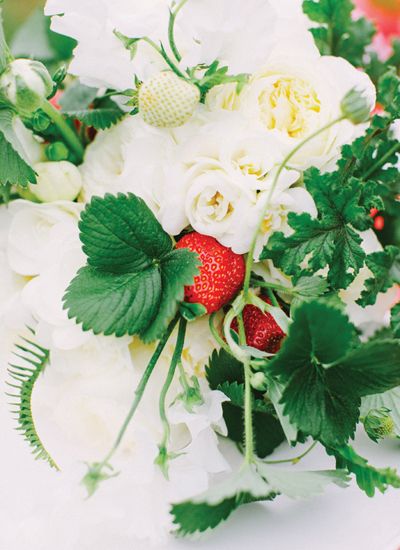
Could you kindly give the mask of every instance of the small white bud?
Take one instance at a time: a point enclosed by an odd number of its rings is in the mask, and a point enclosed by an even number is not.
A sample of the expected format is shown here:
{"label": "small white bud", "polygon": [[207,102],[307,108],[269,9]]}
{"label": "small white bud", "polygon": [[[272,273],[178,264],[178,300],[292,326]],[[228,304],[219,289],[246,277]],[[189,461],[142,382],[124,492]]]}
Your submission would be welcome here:
{"label": "small white bud", "polygon": [[30,190],[36,198],[45,203],[61,200],[65,200],[72,201],[76,199],[82,188],[82,177],[78,168],[73,164],[67,161],[59,161],[57,162],[44,162],[36,164],[34,168],[37,174],[37,183],[30,186]]}

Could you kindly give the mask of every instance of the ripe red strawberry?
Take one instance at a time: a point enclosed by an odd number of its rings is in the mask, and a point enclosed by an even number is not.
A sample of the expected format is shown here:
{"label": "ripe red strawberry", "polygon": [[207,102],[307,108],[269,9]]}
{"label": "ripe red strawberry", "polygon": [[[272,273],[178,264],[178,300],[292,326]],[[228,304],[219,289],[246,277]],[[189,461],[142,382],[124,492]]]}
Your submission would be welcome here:
{"label": "ripe red strawberry", "polygon": [[229,248],[222,245],[212,237],[193,232],[184,236],[176,245],[178,249],[187,248],[199,255],[201,263],[199,275],[195,277],[194,284],[185,288],[185,301],[192,303],[199,303],[205,306],[208,314],[218,311],[234,297],[242,287],[245,274],[245,262],[243,256],[236,254]]}
{"label": "ripe red strawberry", "polygon": [[[243,311],[243,318],[246,335],[247,345],[269,353],[278,353],[283,339],[286,335],[275,321],[271,314],[262,312],[258,307],[251,305],[246,305]],[[231,328],[238,333],[238,321],[235,319],[232,324]],[[267,303],[271,303],[269,299],[261,296],[262,300]]]}

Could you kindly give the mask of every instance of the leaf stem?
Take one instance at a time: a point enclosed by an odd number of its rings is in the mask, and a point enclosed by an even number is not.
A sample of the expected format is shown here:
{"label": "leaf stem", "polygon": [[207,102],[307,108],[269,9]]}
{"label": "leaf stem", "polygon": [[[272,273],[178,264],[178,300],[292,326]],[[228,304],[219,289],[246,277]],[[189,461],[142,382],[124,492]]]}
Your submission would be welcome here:
{"label": "leaf stem", "polygon": [[[244,406],[244,429],[245,459],[245,465],[251,464],[254,460],[254,439],[253,416],[253,411],[252,406],[253,400],[251,382],[251,375],[252,373],[250,363],[250,359],[248,356],[243,362],[245,383]],[[243,319],[243,314],[241,311],[238,316],[239,342],[241,346],[245,346],[247,342],[245,327]]]}
{"label": "leaf stem", "polygon": [[188,0],[182,0],[174,9],[170,11],[170,17],[168,31],[168,37],[170,46],[173,53],[177,61],[179,62],[183,59],[177,47],[175,39],[175,28],[176,18],[179,12],[184,6]]}
{"label": "leaf stem", "polygon": [[216,315],[216,313],[212,313],[209,318],[209,324],[210,330],[214,338],[221,348],[229,354],[233,356],[235,356],[234,355],[231,350],[231,349],[226,343],[220,335],[216,327],[214,322]]}
{"label": "leaf stem", "polygon": [[180,321],[177,339],[173,356],[170,365],[165,383],[160,394],[159,403],[159,410],[164,432],[162,441],[160,445],[160,452],[158,457],[155,462],[160,465],[165,474],[167,473],[166,463],[168,459],[168,449],[167,449],[170,436],[170,426],[167,415],[166,408],[166,401],[167,395],[172,383],[177,367],[181,362],[181,358],[183,350],[186,332],[187,322],[183,317]]}
{"label": "leaf stem", "polygon": [[385,164],[395,153],[400,152],[400,143],[397,143],[384,155],[369,169],[363,174],[363,179],[367,180],[376,170],[385,165]]}
{"label": "leaf stem", "polygon": [[83,161],[84,153],[84,148],[79,138],[76,133],[69,125],[65,119],[57,109],[50,104],[52,103],[45,101],[41,106],[41,108],[45,113],[53,122],[58,128],[61,134],[70,148],[76,155],[78,164],[79,164]]}
{"label": "leaf stem", "polygon": [[187,81],[191,81],[170,58],[163,47],[159,47],[153,40],[147,37],[143,37],[141,40],[147,43],[155,49],[168,65],[176,75],[182,78]]}
{"label": "leaf stem", "polygon": [[293,458],[289,459],[270,461],[264,460],[263,463],[273,465],[281,464],[290,463],[294,465],[298,463],[299,462],[310,453],[311,453],[318,443],[319,442],[315,441],[313,443],[305,452],[298,456]]}
{"label": "leaf stem", "polygon": [[180,317],[176,316],[170,324],[160,340],[158,345],[135,391],[134,399],[130,410],[121,428],[113,446],[110,451],[100,465],[104,466],[108,463],[118,448],[133,417],[140,403],[152,373],[160,357],[162,352],[170,337]]}
{"label": "leaf stem", "polygon": [[264,206],[252,240],[246,263],[246,272],[244,284],[244,291],[245,299],[247,299],[249,293],[251,277],[251,274],[254,262],[254,255],[258,237],[262,224],[281,175],[284,169],[287,168],[290,161],[306,144],[338,123],[345,120],[345,116],[342,115],[324,126],[309,136],[300,143],[284,158],[275,175]]}
{"label": "leaf stem", "polygon": [[278,292],[283,292],[289,294],[297,294],[297,292],[294,288],[290,287],[287,287],[283,285],[272,283],[266,281],[262,281],[255,279],[251,279],[251,282],[252,286],[274,290]]}

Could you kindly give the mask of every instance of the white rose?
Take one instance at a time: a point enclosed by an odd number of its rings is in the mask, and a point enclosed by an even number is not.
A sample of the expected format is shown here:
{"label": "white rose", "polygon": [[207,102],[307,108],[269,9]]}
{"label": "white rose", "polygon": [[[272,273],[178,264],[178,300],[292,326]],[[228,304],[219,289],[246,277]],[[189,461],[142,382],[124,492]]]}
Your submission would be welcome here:
{"label": "white rose", "polygon": [[[244,113],[248,120],[274,137],[280,144],[281,149],[288,152],[306,138],[341,115],[340,104],[347,92],[354,87],[363,91],[372,110],[375,104],[375,88],[367,75],[356,69],[343,59],[319,55],[316,50],[295,51],[279,47],[270,54],[261,70],[254,74],[249,83],[235,100],[232,95],[234,91],[230,85],[221,87],[211,93],[207,101],[210,109],[221,108],[238,110]],[[291,162],[293,166],[304,169],[312,165],[320,167],[331,167],[337,160],[341,146],[355,139],[364,129],[364,125],[356,126],[347,121],[343,121],[304,146]]]}
{"label": "white rose", "polygon": [[62,200],[71,201],[75,200],[81,191],[82,185],[82,177],[77,167],[73,164],[67,161],[62,161],[58,162],[44,162],[36,164],[34,168],[37,175],[37,183],[29,186],[31,191],[41,202],[53,202]]}
{"label": "white rose", "polygon": [[7,253],[9,264],[14,271],[22,275],[31,276],[37,275],[49,265],[55,264],[64,244],[77,239],[78,233],[78,219],[83,206],[70,202],[62,202],[47,204],[37,204],[23,200],[11,202],[10,211],[13,216],[8,236]]}

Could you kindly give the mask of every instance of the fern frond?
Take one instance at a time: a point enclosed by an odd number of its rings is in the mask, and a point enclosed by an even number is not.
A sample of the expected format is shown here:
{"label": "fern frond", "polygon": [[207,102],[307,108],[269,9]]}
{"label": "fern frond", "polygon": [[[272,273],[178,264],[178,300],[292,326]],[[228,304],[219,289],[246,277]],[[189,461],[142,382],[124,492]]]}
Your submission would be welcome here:
{"label": "fern frond", "polygon": [[[18,360],[14,364],[10,364],[8,370],[10,379],[7,383],[11,391],[5,395],[13,399],[10,405],[18,423],[17,429],[32,448],[32,453],[36,460],[43,460],[49,463],[52,468],[59,470],[59,468],[44,446],[37,432],[32,412],[32,397],[35,384],[50,362],[50,352],[29,339],[21,338],[22,343],[15,345],[14,355]],[[31,330],[34,337],[34,331]]]}

